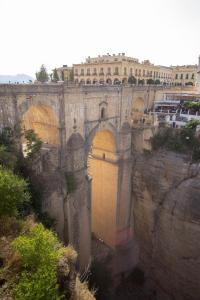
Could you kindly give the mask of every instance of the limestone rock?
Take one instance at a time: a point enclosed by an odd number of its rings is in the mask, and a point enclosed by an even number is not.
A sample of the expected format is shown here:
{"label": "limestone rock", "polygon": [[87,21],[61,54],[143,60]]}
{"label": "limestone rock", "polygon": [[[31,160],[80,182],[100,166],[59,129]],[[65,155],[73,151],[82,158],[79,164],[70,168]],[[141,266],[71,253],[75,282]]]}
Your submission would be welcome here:
{"label": "limestone rock", "polygon": [[198,164],[192,164],[186,156],[168,152],[158,152],[154,154],[144,155],[138,156],[133,167],[133,199],[134,203],[135,235],[138,240],[140,249],[140,262],[146,272],[148,277],[152,279],[157,288],[159,300],[169,299],[184,300],[196,300],[200,299],[200,274],[199,270],[200,264],[200,168]]}

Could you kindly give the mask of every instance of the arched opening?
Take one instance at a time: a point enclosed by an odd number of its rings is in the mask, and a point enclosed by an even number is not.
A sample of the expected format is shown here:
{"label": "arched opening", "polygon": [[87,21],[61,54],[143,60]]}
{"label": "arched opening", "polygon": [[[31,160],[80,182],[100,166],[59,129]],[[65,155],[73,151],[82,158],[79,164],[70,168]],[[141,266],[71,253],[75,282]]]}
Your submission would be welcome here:
{"label": "arched opening", "polygon": [[106,112],[105,107],[102,107],[101,110],[100,118],[103,119],[105,119],[105,116]]}
{"label": "arched opening", "polygon": [[80,82],[81,85],[84,85],[85,84],[85,80],[81,79]]}
{"label": "arched opening", "polygon": [[88,169],[89,173],[92,178],[92,191],[91,195],[92,201],[92,231],[94,236],[104,241],[107,245],[111,247],[115,247],[116,243],[116,218],[117,204],[118,182],[118,172],[116,143],[115,138],[112,132],[108,130],[103,130],[98,132],[97,132],[95,136],[92,141],[91,150],[88,156]]}
{"label": "arched opening", "polygon": [[123,84],[127,84],[128,82],[127,78],[123,78],[122,81]]}
{"label": "arched opening", "polygon": [[106,83],[111,85],[112,83],[112,81],[109,77],[106,81]]}
{"label": "arched opening", "polygon": [[137,97],[135,101],[134,99],[132,113],[133,123],[138,123],[143,122],[144,124],[143,118],[144,120],[144,114],[145,106],[144,99],[140,97],[138,97],[138,99]]}
{"label": "arched opening", "polygon": [[[54,145],[58,145],[59,143],[59,139],[58,122],[57,117],[54,112],[50,107],[43,105],[34,105],[33,107],[32,105],[24,115],[22,121],[22,128],[25,128],[25,130],[33,129],[34,131],[39,137],[43,142],[45,144]],[[23,138],[22,141],[23,147],[25,147],[26,142]]]}
{"label": "arched opening", "polygon": [[93,79],[93,84],[97,84],[98,83],[97,79]]}
{"label": "arched opening", "polygon": [[89,79],[87,79],[86,84],[91,84],[91,80]]}
{"label": "arched opening", "polygon": [[119,85],[120,83],[119,79],[117,78],[115,78],[113,82],[114,85]]}

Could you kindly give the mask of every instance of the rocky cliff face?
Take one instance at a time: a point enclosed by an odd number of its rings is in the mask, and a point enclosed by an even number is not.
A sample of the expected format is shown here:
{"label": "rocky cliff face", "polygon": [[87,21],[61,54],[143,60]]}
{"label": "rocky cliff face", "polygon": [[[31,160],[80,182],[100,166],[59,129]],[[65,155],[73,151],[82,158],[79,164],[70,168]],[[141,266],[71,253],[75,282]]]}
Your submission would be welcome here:
{"label": "rocky cliff face", "polygon": [[167,152],[155,152],[152,154],[145,154],[135,155],[135,161],[133,167],[133,191],[134,211],[135,235],[138,241],[140,249],[140,263],[148,278],[153,279],[157,292],[157,299],[162,300],[168,299],[179,300],[196,300],[200,299],[200,196],[200,168],[199,164],[191,164],[188,157],[178,154]]}

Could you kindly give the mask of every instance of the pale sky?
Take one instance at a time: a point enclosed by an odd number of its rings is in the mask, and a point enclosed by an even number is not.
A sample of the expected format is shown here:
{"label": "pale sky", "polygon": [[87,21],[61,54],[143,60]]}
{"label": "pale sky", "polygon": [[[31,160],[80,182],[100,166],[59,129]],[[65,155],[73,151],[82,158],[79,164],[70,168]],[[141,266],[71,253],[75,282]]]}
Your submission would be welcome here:
{"label": "pale sky", "polygon": [[100,54],[123,52],[140,60],[149,59],[152,63],[164,65],[196,64],[200,53],[200,0],[92,0],[0,0],[0,74],[10,74],[25,73],[29,75],[34,75],[35,71],[39,69],[41,64],[45,64],[48,70],[65,64],[69,65],[83,62],[87,56],[96,56]]}

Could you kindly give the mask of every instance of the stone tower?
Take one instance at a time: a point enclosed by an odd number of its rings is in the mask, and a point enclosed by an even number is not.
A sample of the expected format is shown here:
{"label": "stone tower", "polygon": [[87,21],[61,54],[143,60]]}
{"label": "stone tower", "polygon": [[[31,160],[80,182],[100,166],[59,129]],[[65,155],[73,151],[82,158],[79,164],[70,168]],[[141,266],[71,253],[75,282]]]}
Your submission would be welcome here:
{"label": "stone tower", "polygon": [[197,74],[197,83],[198,91],[200,94],[200,54],[199,57],[198,65]]}

